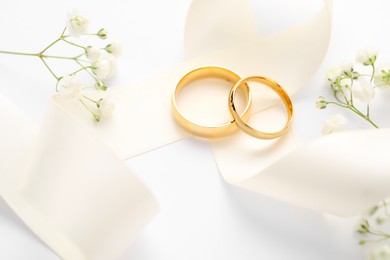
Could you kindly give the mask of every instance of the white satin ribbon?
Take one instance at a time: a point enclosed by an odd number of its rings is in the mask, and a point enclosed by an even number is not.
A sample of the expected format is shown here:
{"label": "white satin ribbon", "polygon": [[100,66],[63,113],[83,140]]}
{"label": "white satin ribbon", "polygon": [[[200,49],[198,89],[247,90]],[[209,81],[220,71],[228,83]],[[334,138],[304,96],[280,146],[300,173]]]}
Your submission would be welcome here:
{"label": "white satin ribbon", "polygon": [[135,237],[157,212],[157,204],[148,190],[124,165],[122,161],[101,143],[96,136],[64,111],[57,111],[60,107],[53,106],[49,111],[47,120],[38,135],[37,128],[15,107],[0,95],[0,107],[2,124],[7,127],[1,129],[0,141],[1,145],[0,184],[0,194],[20,218],[50,247],[64,259],[80,260],[91,259],[117,259]]}
{"label": "white satin ribbon", "polygon": [[[134,86],[118,88],[110,92],[118,107],[111,120],[97,124],[89,124],[89,115],[69,101],[55,99],[39,134],[34,125],[5,99],[0,97],[1,120],[7,127],[0,130],[2,162],[0,166],[0,194],[31,229],[47,244],[64,259],[116,259],[151,218],[156,211],[157,206],[152,196],[143,185],[122,163],[117,157],[124,159],[132,157],[181,139],[188,136],[174,123],[170,109],[170,96],[177,82],[188,70],[205,65],[218,65],[230,68],[243,76],[262,74],[279,81],[291,95],[303,87],[321,63],[329,42],[330,24],[329,3],[314,17],[297,26],[270,36],[262,37],[257,34],[248,1],[240,0],[195,0],[189,11],[185,35],[185,56],[192,59],[170,71],[153,77]],[[298,149],[292,131],[277,141],[256,140],[240,133],[226,139],[212,142],[213,151],[221,174],[229,183],[309,208],[341,215],[356,214],[390,193],[388,187],[390,183],[389,166],[384,152],[389,146],[390,130],[373,130],[341,133],[322,138]],[[265,97],[254,96],[254,118],[259,116],[272,120],[280,115],[272,98],[266,98],[267,102],[258,102]]]}

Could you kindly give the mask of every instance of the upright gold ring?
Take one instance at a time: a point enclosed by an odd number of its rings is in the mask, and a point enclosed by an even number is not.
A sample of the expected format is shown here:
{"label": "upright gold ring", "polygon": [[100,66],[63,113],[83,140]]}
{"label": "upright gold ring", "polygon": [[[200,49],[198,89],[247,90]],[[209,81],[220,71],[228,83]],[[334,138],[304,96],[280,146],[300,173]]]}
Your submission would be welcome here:
{"label": "upright gold ring", "polygon": [[[268,78],[259,76],[246,77],[248,78],[241,79],[234,85],[230,91],[229,96],[229,105],[230,111],[233,117],[236,121],[235,122],[241,130],[254,137],[264,139],[271,139],[279,137],[285,133],[289,128],[292,122],[293,118],[293,106],[291,100],[288,95],[285,91],[279,84],[272,80]],[[247,83],[252,81],[253,82],[258,82],[270,87],[274,91],[280,96],[286,108],[287,112],[287,121],[283,128],[279,131],[270,133],[266,132],[262,132],[255,129],[248,125],[246,121],[247,118],[243,118],[237,111],[234,101],[234,97],[236,92],[241,86],[246,85],[247,87]]]}
{"label": "upright gold ring", "polygon": [[[227,136],[233,133],[238,129],[234,118],[228,122],[215,126],[211,126],[196,124],[185,118],[179,111],[176,100],[180,92],[184,88],[190,83],[197,80],[205,78],[220,78],[232,83],[232,86],[241,79],[237,74],[225,68],[213,66],[209,66],[207,67],[202,67],[191,71],[184,76],[182,78],[178,83],[172,97],[172,108],[174,117],[177,123],[186,131],[194,135],[205,138],[218,138]],[[246,83],[242,83],[241,85],[243,89],[243,94],[246,104],[244,111],[240,115],[235,109],[235,113],[237,113],[239,118],[246,120],[250,116],[251,100],[250,90]]]}

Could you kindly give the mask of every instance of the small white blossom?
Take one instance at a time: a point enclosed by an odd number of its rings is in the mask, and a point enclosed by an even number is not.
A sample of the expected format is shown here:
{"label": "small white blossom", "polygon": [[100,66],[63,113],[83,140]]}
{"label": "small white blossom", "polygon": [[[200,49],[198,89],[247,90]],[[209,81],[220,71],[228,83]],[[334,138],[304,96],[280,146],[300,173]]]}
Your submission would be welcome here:
{"label": "small white blossom", "polygon": [[101,50],[98,48],[90,46],[88,46],[85,51],[86,53],[86,57],[90,60],[94,62],[98,60],[101,56]]}
{"label": "small white blossom", "polygon": [[327,102],[324,97],[321,96],[317,99],[316,103],[316,107],[319,109],[325,109],[327,106]]}
{"label": "small white blossom", "polygon": [[345,125],[347,123],[347,119],[343,116],[339,114],[336,114],[331,117],[327,119],[324,123],[322,132],[325,134],[327,134],[340,130],[344,124]]}
{"label": "small white blossom", "polygon": [[104,28],[103,28],[99,30],[97,34],[100,39],[107,39],[108,35],[108,30]]}
{"label": "small white blossom", "polygon": [[106,59],[102,59],[95,62],[91,65],[91,69],[94,74],[101,79],[106,79],[109,75],[111,70],[110,66],[110,62]]}
{"label": "small white blossom", "polygon": [[386,86],[384,85],[390,86],[390,64],[383,64],[377,68],[374,77],[374,81],[375,85],[380,86]]}
{"label": "small white blossom", "polygon": [[106,51],[116,57],[120,56],[122,52],[122,44],[121,44],[118,42],[113,42],[109,44],[105,47],[105,49]]}
{"label": "small white blossom", "polygon": [[98,104],[99,104],[99,112],[101,116],[101,117],[106,118],[110,117],[113,113],[115,110],[115,105],[113,101],[109,98],[107,97],[105,98],[100,100]]}
{"label": "small white blossom", "polygon": [[116,74],[117,70],[117,61],[115,57],[111,55],[107,55],[106,59],[107,59],[110,64],[110,70],[108,75],[107,78],[111,78]]}
{"label": "small white blossom", "polygon": [[375,88],[371,83],[366,80],[362,78],[360,78],[355,84],[352,91],[354,97],[361,101],[363,103],[369,104],[375,97]]}
{"label": "small white blossom", "polygon": [[329,81],[332,83],[338,82],[337,81],[341,75],[342,73],[342,71],[341,71],[339,66],[335,66],[337,67],[332,67],[327,70],[326,74],[328,81]]}
{"label": "small white blossom", "polygon": [[370,254],[369,259],[372,260],[390,260],[390,246],[388,245],[383,245],[383,246],[373,249],[371,253]]}
{"label": "small white blossom", "polygon": [[379,53],[379,49],[375,47],[368,47],[368,48],[358,51],[356,55],[356,61],[366,66],[373,65],[375,62]]}
{"label": "small white blossom", "polygon": [[340,72],[346,76],[351,77],[354,69],[354,64],[352,62],[349,62],[345,63],[339,66],[339,68]]}
{"label": "small white blossom", "polygon": [[117,63],[115,57],[110,54],[106,53],[106,55],[99,60],[95,62],[91,65],[91,69],[93,73],[103,80],[108,79],[112,77],[116,74],[117,68]]}
{"label": "small white blossom", "polygon": [[108,87],[109,86],[105,85],[104,81],[100,80],[97,80],[96,85],[95,83],[95,87],[97,90],[106,91]]}
{"label": "small white blossom", "polygon": [[75,75],[71,76],[69,75],[65,75],[67,76],[62,77],[58,83],[58,85],[57,92],[58,96],[65,98],[78,98],[81,96],[81,92],[83,85],[82,81],[76,76]]}
{"label": "small white blossom", "polygon": [[78,37],[83,34],[87,33],[89,24],[89,20],[88,19],[84,14],[77,10],[73,10],[68,13],[67,26],[68,30],[71,36]]}

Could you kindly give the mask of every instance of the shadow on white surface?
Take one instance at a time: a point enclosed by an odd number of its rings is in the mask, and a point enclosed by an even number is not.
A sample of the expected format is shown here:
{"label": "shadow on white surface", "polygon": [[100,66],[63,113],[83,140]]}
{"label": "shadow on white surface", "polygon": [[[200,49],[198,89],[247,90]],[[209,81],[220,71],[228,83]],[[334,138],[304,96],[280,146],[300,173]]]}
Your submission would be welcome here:
{"label": "shadow on white surface", "polygon": [[7,234],[7,236],[0,236],[0,259],[9,260],[33,259],[48,260],[56,260],[60,258],[41,242],[25,225],[8,206],[4,200],[0,197],[0,234]]}
{"label": "shadow on white surface", "polygon": [[362,259],[362,250],[355,244],[353,221],[331,217],[301,208],[232,186],[222,180],[213,161],[211,150],[207,142],[197,139],[187,139],[132,159],[127,162],[151,189],[159,201],[161,211],[122,259],[152,260],[157,259],[162,260],[197,259],[208,260],[222,259],[226,260],[241,259],[249,260],[262,259],[277,260],[281,259],[356,260]]}

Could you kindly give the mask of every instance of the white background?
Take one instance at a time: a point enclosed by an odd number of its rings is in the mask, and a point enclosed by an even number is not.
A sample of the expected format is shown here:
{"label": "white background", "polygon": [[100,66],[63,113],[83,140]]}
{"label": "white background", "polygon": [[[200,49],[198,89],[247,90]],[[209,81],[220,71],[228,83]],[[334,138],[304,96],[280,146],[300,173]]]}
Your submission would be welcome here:
{"label": "white background", "polygon": [[[357,218],[344,219],[303,209],[230,186],[220,178],[208,142],[192,138],[167,146],[132,159],[126,162],[154,193],[160,205],[160,212],[127,252],[123,259],[149,260],[202,259],[208,260],[259,259],[279,260],[284,259],[363,259],[363,251],[357,244],[358,239],[354,232]],[[100,1],[75,1],[23,0],[3,1],[0,10],[0,49],[33,52],[37,52],[59,34],[64,25],[65,16],[68,10],[75,8],[85,11],[90,17],[92,29],[98,30],[102,25],[110,29],[110,39],[121,40],[125,49],[120,61],[118,77],[113,83],[133,83],[179,64],[183,61],[183,33],[186,14],[191,0]],[[303,90],[292,98],[296,108],[294,130],[303,144],[321,135],[322,121],[339,110],[331,108],[321,112],[315,109],[314,103],[318,95],[331,96],[324,79],[325,68],[353,59],[356,51],[369,45],[379,46],[381,50],[380,59],[390,61],[390,19],[388,15],[390,4],[385,0],[363,1],[341,0],[334,3],[333,22],[333,33],[329,51],[321,68]],[[44,116],[49,96],[53,94],[55,82],[37,59],[33,57],[4,56],[0,57],[0,92],[15,102],[39,125]],[[59,259],[56,255],[36,238],[7,207],[4,202],[0,200],[0,259],[14,260],[29,259]],[[322,5],[321,1],[291,1],[253,0],[252,3],[259,29],[264,34],[271,33],[306,19]],[[384,113],[390,109],[390,92],[385,90],[378,94],[378,102],[372,112],[373,119],[385,126],[390,126],[390,118]],[[346,128],[371,127],[346,111],[340,111],[350,120]]]}

